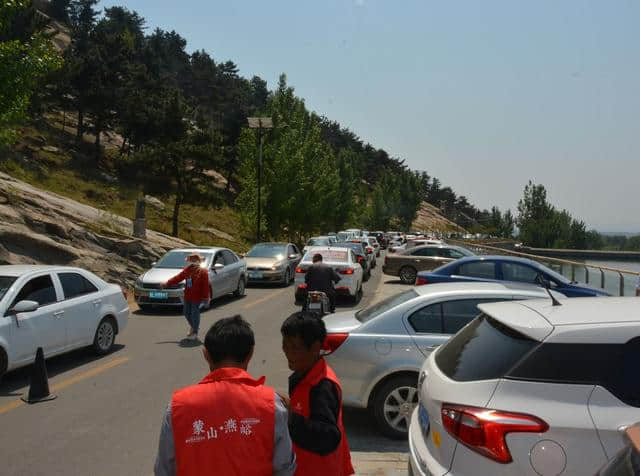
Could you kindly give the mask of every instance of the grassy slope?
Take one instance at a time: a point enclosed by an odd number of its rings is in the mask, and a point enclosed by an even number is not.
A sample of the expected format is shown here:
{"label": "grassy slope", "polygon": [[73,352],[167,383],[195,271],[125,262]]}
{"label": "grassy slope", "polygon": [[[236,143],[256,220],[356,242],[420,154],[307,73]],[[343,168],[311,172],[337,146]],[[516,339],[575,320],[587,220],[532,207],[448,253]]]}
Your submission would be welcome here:
{"label": "grassy slope", "polygon": [[[89,154],[91,148],[89,143],[84,151],[76,151],[73,139],[76,130],[67,126],[63,134],[59,116],[49,115],[46,122],[25,127],[19,143],[10,151],[0,151],[0,170],[18,179],[105,211],[105,218],[111,213],[130,218],[134,217],[136,200],[140,192],[135,186],[121,182],[109,183],[101,174],[113,174],[109,167],[110,158],[116,157],[118,153],[115,148],[107,148],[105,164],[99,171]],[[248,248],[248,242],[241,237],[239,216],[231,207],[225,206],[219,209],[183,205],[181,209],[179,237],[199,245],[216,245],[225,246],[241,252]],[[173,200],[171,196],[157,196],[167,206],[163,212],[147,206],[147,227],[170,235]],[[208,233],[198,232],[197,228],[214,228],[233,236],[235,241],[229,241]],[[60,152],[49,152],[42,150],[43,138],[46,145],[58,148]],[[90,142],[93,137],[86,137]]]}

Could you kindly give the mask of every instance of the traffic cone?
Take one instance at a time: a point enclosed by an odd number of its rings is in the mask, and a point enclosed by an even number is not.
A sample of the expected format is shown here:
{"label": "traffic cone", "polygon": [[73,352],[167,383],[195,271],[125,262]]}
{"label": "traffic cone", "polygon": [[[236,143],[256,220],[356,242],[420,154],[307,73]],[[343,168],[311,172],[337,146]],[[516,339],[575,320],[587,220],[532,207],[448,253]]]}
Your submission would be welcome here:
{"label": "traffic cone", "polygon": [[31,404],[44,401],[52,400],[56,398],[56,396],[51,394],[49,388],[47,371],[42,347],[38,347],[30,381],[30,386],[28,395],[25,399],[24,395],[21,399],[27,403]]}

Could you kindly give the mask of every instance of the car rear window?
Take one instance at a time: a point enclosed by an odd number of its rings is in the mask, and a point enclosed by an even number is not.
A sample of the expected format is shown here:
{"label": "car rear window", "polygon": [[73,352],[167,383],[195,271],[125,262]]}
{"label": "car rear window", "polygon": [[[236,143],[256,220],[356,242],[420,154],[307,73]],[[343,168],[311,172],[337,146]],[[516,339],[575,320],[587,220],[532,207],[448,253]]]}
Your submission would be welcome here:
{"label": "car rear window", "polygon": [[471,381],[501,378],[530,351],[539,343],[523,335],[485,314],[482,314],[473,321],[439,349],[435,357],[436,363],[442,372],[454,381]]}
{"label": "car rear window", "polygon": [[322,257],[324,262],[341,263],[348,263],[348,250],[319,250],[317,251],[311,251],[305,255],[303,261],[308,262],[312,261],[313,255],[320,254]]}
{"label": "car rear window", "polygon": [[418,296],[418,294],[413,290],[408,290],[389,297],[372,306],[361,310],[356,313],[356,318],[363,323],[372,319],[392,308],[402,304]]}
{"label": "car rear window", "polygon": [[155,266],[157,268],[161,268],[178,269],[186,267],[187,263],[187,256],[194,254],[199,254],[204,260],[208,262],[211,258],[211,254],[207,253],[188,251],[171,251],[166,254],[159,260]]}

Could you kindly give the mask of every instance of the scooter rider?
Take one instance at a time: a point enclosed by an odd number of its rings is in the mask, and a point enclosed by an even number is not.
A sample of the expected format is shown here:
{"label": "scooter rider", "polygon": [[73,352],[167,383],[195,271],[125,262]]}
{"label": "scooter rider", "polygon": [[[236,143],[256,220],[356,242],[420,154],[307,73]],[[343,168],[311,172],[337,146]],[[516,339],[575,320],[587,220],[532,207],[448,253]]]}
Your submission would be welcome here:
{"label": "scooter rider", "polygon": [[312,261],[313,264],[308,269],[305,275],[305,281],[307,285],[307,292],[314,291],[320,291],[325,293],[329,299],[330,303],[330,312],[334,314],[335,310],[336,293],[334,287],[334,283],[340,282],[340,278],[333,268],[324,264],[322,255],[318,253],[313,256]]}

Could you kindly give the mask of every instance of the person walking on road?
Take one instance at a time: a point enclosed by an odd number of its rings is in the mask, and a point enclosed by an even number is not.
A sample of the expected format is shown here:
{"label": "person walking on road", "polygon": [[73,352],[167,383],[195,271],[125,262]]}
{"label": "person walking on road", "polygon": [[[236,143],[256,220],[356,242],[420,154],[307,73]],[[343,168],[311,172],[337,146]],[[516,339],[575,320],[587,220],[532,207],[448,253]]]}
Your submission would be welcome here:
{"label": "person walking on road", "polygon": [[251,326],[237,315],[217,321],[206,334],[203,353],[211,371],[199,384],[187,387],[175,392],[163,420],[154,471],[156,476],[198,476],[202,475],[247,476],[292,476],[296,470],[296,460],[287,426],[287,410],[283,402],[273,389],[264,385],[264,377],[256,380],[247,373],[248,364],[253,354],[255,341]]}
{"label": "person walking on road", "polygon": [[309,267],[305,275],[305,282],[307,285],[307,292],[314,291],[320,291],[325,293],[329,299],[330,303],[330,312],[334,314],[335,310],[336,294],[334,284],[340,281],[340,276],[336,273],[334,269],[328,266],[323,263],[323,258],[321,254],[315,254],[312,258],[312,266]]}
{"label": "person walking on road", "polygon": [[342,394],[340,382],[335,374],[320,354],[326,335],[325,323],[312,312],[303,311],[294,314],[285,320],[281,328],[283,340],[283,350],[293,374],[289,378],[289,401],[283,397],[289,408],[289,430],[296,454],[298,476],[346,476],[354,474],[350,453],[342,418]]}
{"label": "person walking on road", "polygon": [[160,286],[162,288],[178,284],[183,281],[185,282],[184,298],[183,307],[185,317],[189,324],[190,328],[186,339],[197,340],[198,336],[200,321],[200,305],[208,303],[210,299],[210,288],[208,271],[201,266],[203,259],[197,254],[192,254],[187,257],[188,265],[177,275]]}

